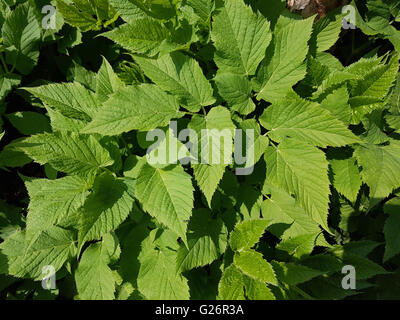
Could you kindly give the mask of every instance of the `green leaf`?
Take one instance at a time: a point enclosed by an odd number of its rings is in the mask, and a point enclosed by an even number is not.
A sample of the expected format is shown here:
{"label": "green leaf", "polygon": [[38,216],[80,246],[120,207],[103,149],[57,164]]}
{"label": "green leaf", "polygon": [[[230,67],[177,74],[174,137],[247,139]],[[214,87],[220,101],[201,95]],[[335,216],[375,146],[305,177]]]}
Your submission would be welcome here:
{"label": "green leaf", "polygon": [[303,97],[307,97],[317,88],[322,84],[324,80],[328,78],[331,73],[330,68],[317,59],[311,56],[307,56],[307,72],[306,76],[300,83],[297,90]]}
{"label": "green leaf", "polygon": [[[365,22],[358,9],[356,12],[357,26],[367,35],[376,35],[380,37],[385,38],[390,40],[397,51],[398,51],[400,47],[399,36],[398,30],[393,26],[392,26],[390,21],[391,15],[391,11],[388,4],[384,1],[378,0],[367,0],[367,6],[368,10],[365,15]],[[353,1],[351,3],[354,8],[361,7]]]}
{"label": "green leaf", "polygon": [[360,140],[340,121],[335,118],[327,111],[321,108],[318,104],[304,100],[294,94],[291,94],[267,108],[260,118],[261,125],[270,131],[268,134],[271,139],[280,142],[289,137],[301,140],[320,147],[333,146],[343,146],[349,144],[360,142]]}
{"label": "green leaf", "polygon": [[[0,237],[2,240],[6,240],[15,233],[20,231],[25,224],[24,218],[21,213],[21,209],[10,205],[3,201],[0,201]],[[1,254],[0,252],[0,262],[1,260]],[[1,267],[0,265],[0,271]]]}
{"label": "green leaf", "polygon": [[184,105],[189,111],[196,112],[200,110],[200,106],[205,106],[212,105],[215,101],[212,88],[210,84],[205,77],[198,63],[193,59],[179,52],[175,52],[168,55],[164,55],[156,59],[152,59],[137,57],[135,59],[148,77],[162,89],[178,97],[180,103]]}
{"label": "green leaf", "polygon": [[284,13],[287,13],[287,11],[285,12],[287,4],[284,1],[280,0],[271,0],[267,2],[261,1],[256,1],[255,5],[257,9],[261,12],[264,17],[270,21],[271,21],[271,26],[274,27],[280,15]]}
{"label": "green leaf", "polygon": [[343,264],[341,260],[332,255],[322,253],[324,254],[321,254],[310,256],[302,260],[302,265],[304,265],[312,269],[323,271],[327,273],[329,273],[338,272],[342,270]]}
{"label": "green leaf", "polygon": [[87,195],[88,181],[77,176],[68,176],[56,180],[40,179],[27,180],[25,183],[30,199],[27,220],[27,228],[26,235],[29,240],[32,236],[36,235],[54,225],[59,224],[68,226],[69,224],[76,226],[78,222],[77,211],[83,204]]}
{"label": "green leaf", "polygon": [[96,73],[93,72],[87,69],[78,63],[77,62],[73,62],[73,67],[71,67],[70,73],[67,77],[67,80],[72,80],[81,84],[87,89],[91,91],[96,91]]}
{"label": "green leaf", "polygon": [[362,58],[344,69],[346,72],[352,74],[360,76],[354,79],[359,80],[360,80],[366,77],[366,75],[377,68],[381,63],[382,62],[382,58],[375,57],[372,57],[368,58]]}
{"label": "green leaf", "polygon": [[[147,84],[143,84],[139,86],[132,86],[120,89],[111,98],[106,101],[95,115],[92,121],[81,131],[85,133],[99,133],[103,135],[116,135],[133,130],[147,131],[159,127],[166,126],[172,118],[178,118],[182,115],[179,111],[179,105],[174,97],[166,94],[155,85]],[[153,108],[157,105],[157,111]]]}
{"label": "green leaf", "polygon": [[[356,96],[358,97],[353,97],[349,99],[349,103],[351,107],[351,119],[350,124],[357,125],[361,121],[366,123],[366,130],[369,131],[370,127],[375,127],[370,131],[375,131],[377,125],[375,124],[380,116],[380,110],[384,107],[384,103],[380,101],[381,100],[375,97]],[[371,140],[376,140],[374,139],[380,136],[375,137],[373,136]],[[375,113],[375,114],[371,116],[371,113]],[[371,122],[368,118],[371,118]],[[378,130],[374,134],[378,133]],[[367,136],[370,134],[367,132]]]}
{"label": "green leaf", "polygon": [[20,84],[21,78],[19,75],[13,74],[0,74],[0,101],[2,101],[8,94],[12,89]]}
{"label": "green leaf", "polygon": [[354,158],[347,158],[349,159],[337,160],[329,160],[334,175],[333,180],[333,185],[338,192],[354,203],[357,199],[358,192],[361,187],[362,183],[359,170],[357,166]]}
{"label": "green leaf", "polygon": [[216,50],[215,62],[222,72],[229,72],[244,75],[253,75],[256,71],[258,65],[264,57],[266,48],[271,40],[271,34],[269,28],[269,22],[260,15],[252,12],[251,8],[245,5],[243,1],[229,0],[217,0],[216,5],[216,9],[213,15],[213,20],[211,36],[215,46]]}
{"label": "green leaf", "polygon": [[387,115],[386,118],[386,120],[388,124],[391,128],[395,129],[395,132],[400,134],[400,116],[398,115]]}
{"label": "green leaf", "polygon": [[[98,19],[103,20],[107,20],[105,24],[106,25],[108,25],[116,20],[117,20],[118,16],[115,11],[113,7],[110,6],[109,0],[95,0],[93,1],[89,0],[90,4],[91,4],[92,10],[96,15]],[[80,1],[82,0],[77,0]]]}
{"label": "green leaf", "polygon": [[183,144],[176,136],[175,131],[172,127],[177,124],[171,122],[171,126],[161,129],[154,138],[158,141],[152,145],[147,136],[148,133],[140,132],[138,133],[138,137],[139,143],[143,149],[147,149],[146,157],[144,158],[148,163],[154,167],[161,168],[167,167],[171,164],[175,164],[179,161],[183,163],[189,159],[196,160],[190,152],[186,145]]}
{"label": "green leaf", "polygon": [[104,25],[107,25],[115,21],[118,17],[115,11],[110,5],[108,0],[76,0],[68,1],[68,3],[61,0],[57,0],[57,8],[60,12],[67,23],[82,30],[82,31],[97,30],[101,29],[104,20]]}
{"label": "green leaf", "polygon": [[352,87],[351,94],[354,96],[358,96],[375,97],[381,99],[385,97],[396,79],[398,72],[399,65],[398,62],[399,58],[398,55],[394,55],[391,59],[388,64],[381,64],[370,70],[366,74],[363,78],[357,82],[355,86]]}
{"label": "green leaf", "polygon": [[189,6],[191,6],[196,14],[199,16],[203,24],[208,25],[210,25],[210,20],[212,12],[214,9],[214,0],[188,0],[187,2]]}
{"label": "green leaf", "polygon": [[220,165],[216,164],[212,165],[206,164],[193,164],[193,171],[195,178],[196,182],[200,189],[203,193],[206,198],[209,207],[211,207],[211,202],[214,194],[219,184],[222,179],[225,172],[226,166],[225,164]]}
{"label": "green leaf", "polygon": [[[289,238],[281,241],[276,247],[277,250],[288,252],[287,253],[291,256],[295,258],[302,259],[307,256],[311,254],[315,246],[320,244],[317,241],[318,239],[316,234],[305,234],[293,238]],[[321,245],[325,245],[324,241]]]}
{"label": "green leaf", "polygon": [[356,282],[356,290],[343,289],[342,285],[341,283],[345,275],[339,273],[326,277],[319,277],[315,278],[308,282],[301,284],[301,289],[316,299],[321,300],[339,300],[359,294],[361,290],[366,289],[366,291],[371,287],[371,283],[361,280]]}
{"label": "green leaf", "polygon": [[33,161],[24,153],[24,152],[18,149],[18,143],[20,143],[21,139],[18,139],[13,141],[4,147],[4,148],[0,153],[0,167],[11,167],[13,168],[23,166]]}
{"label": "green leaf", "polygon": [[1,5],[0,6],[0,27],[3,24],[6,17],[10,12],[11,11],[9,5],[11,4],[6,2],[8,1],[3,1]]}
{"label": "green leaf", "polygon": [[[15,233],[20,231],[25,224],[23,215],[21,213],[21,209],[17,207],[12,206],[3,201],[0,201],[0,239],[5,240]],[[0,254],[0,261],[1,259],[1,252]],[[1,270],[1,265],[0,268]]]}
{"label": "green leaf", "polygon": [[[243,148],[246,152],[246,164],[243,166],[246,168],[250,168],[258,162],[262,156],[269,145],[269,140],[267,136],[261,135],[261,129],[256,119],[247,119],[242,121],[239,125],[242,130],[242,138],[243,144],[247,140],[246,135],[247,130],[253,130],[254,136],[254,142],[248,140]],[[254,157],[252,156],[254,151]],[[239,165],[241,163],[235,163]]]}
{"label": "green leaf", "polygon": [[116,285],[112,270],[108,267],[109,259],[105,240],[101,241],[103,242],[91,244],[84,252],[75,273],[75,279],[79,297],[82,300],[112,300],[116,297],[114,295]]}
{"label": "green leaf", "polygon": [[388,272],[381,266],[367,258],[364,257],[357,254],[349,253],[344,252],[343,255],[336,254],[336,256],[343,260],[343,264],[355,266],[354,267],[356,270],[356,275],[357,281],[370,278],[380,274],[387,274]]}
{"label": "green leaf", "polygon": [[330,192],[328,174],[328,163],[323,152],[312,146],[298,140],[292,139],[286,139],[277,147],[270,146],[265,153],[265,160],[267,164],[267,175],[266,180],[289,193],[294,194],[297,200],[315,222],[319,223],[323,228],[329,232],[327,217],[328,217],[328,205]]}
{"label": "green leaf", "polygon": [[382,199],[388,196],[392,191],[400,186],[400,176],[396,173],[400,172],[400,141],[391,140],[390,145],[380,146],[369,144],[362,145],[356,148],[355,153],[359,166],[362,167],[361,175],[365,183],[367,183],[370,188],[370,199]]}
{"label": "green leaf", "polygon": [[282,190],[269,186],[267,187],[273,191],[271,197],[264,201],[262,205],[262,213],[264,218],[272,221],[267,230],[277,237],[281,238],[281,242],[276,246],[276,249],[286,251],[290,255],[300,259],[307,255],[311,254],[317,242],[319,234],[322,237],[320,228],[302,208],[296,203],[295,199]]}
{"label": "green leaf", "polygon": [[194,211],[188,226],[188,248],[181,244],[177,257],[177,270],[181,272],[205,265],[210,264],[222,254],[224,253],[227,245],[227,230],[221,219],[213,219],[210,214],[210,211],[206,209],[199,209]]}
{"label": "green leaf", "polygon": [[327,66],[331,72],[334,71],[342,71],[344,68],[342,64],[336,57],[331,54],[327,52],[318,52],[316,56],[316,60],[324,66]]}
{"label": "green leaf", "polygon": [[333,91],[332,93],[327,95],[321,102],[321,107],[327,110],[334,116],[345,124],[347,125],[350,123],[351,113],[351,108],[348,102],[349,100],[349,95],[346,86],[343,86],[338,89]]}
{"label": "green leaf", "polygon": [[241,271],[233,264],[226,268],[223,274],[219,283],[219,298],[222,300],[245,300],[244,289],[243,277]]}
{"label": "green leaf", "polygon": [[310,39],[312,27],[314,19],[313,17],[303,20],[295,20],[281,16],[278,21],[274,31],[272,42],[266,53],[266,57],[262,63],[257,74],[257,83],[259,87],[257,98],[272,102],[285,96],[292,87],[306,75],[306,64],[303,63],[308,51],[308,40]]}
{"label": "green leaf", "polygon": [[51,128],[50,129],[49,119],[45,116],[36,112],[27,111],[23,112],[18,112],[6,115],[6,116],[13,126],[18,129],[18,131],[25,135],[30,135],[40,133],[49,132]]}
{"label": "green leaf", "polygon": [[[17,277],[30,278],[41,281],[43,277],[42,268],[46,266],[53,266],[56,272],[61,268],[70,256],[75,253],[74,237],[74,233],[57,227],[52,227],[41,233],[39,237],[27,248],[25,246],[25,230],[15,233],[0,245],[0,253],[7,258],[5,269],[6,268],[6,273]],[[0,273],[2,267],[0,262]]]}
{"label": "green leaf", "polygon": [[92,193],[88,196],[86,201],[81,210],[81,218],[79,234],[79,239],[81,247],[86,241],[98,239],[105,234],[115,230],[127,217],[131,211],[134,202],[133,195],[133,181],[125,179],[118,179],[107,173],[97,177],[94,183]]}
{"label": "green leaf", "polygon": [[314,235],[314,239],[321,231],[317,224],[307,215],[303,208],[296,204],[295,199],[285,192],[274,187],[271,197],[264,201],[262,205],[262,216],[271,223],[267,230],[278,237],[281,237],[283,241],[306,235]]}
{"label": "green leaf", "polygon": [[136,226],[132,227],[126,235],[122,242],[123,248],[121,252],[120,263],[118,271],[124,280],[125,281],[130,283],[137,288],[137,276],[139,271],[140,265],[138,257],[142,250],[142,244],[150,233],[148,219],[146,219]]}
{"label": "green leaf", "polygon": [[238,209],[240,213],[244,220],[259,219],[261,214],[262,195],[259,190],[256,190],[255,188],[245,184],[241,185],[242,189],[237,196],[236,200]]}
{"label": "green leaf", "polygon": [[119,89],[123,87],[123,83],[114,72],[111,66],[107,60],[103,57],[103,62],[96,76],[96,94],[97,100],[101,103],[105,102],[111,94],[115,92]]}
{"label": "green leaf", "polygon": [[193,188],[190,175],[185,172],[182,167],[178,166],[163,169],[155,168],[146,163],[141,169],[136,181],[135,194],[137,198],[143,206],[144,210],[154,217],[161,223],[165,225],[173,231],[186,242],[186,235],[187,225],[185,221],[189,219],[191,215],[193,206]]}
{"label": "green leaf", "polygon": [[109,152],[104,148],[99,143],[93,136],[81,135],[74,133],[60,132],[49,134],[41,134],[32,136],[23,140],[17,144],[17,148],[22,151],[35,161],[42,165],[48,163],[56,170],[70,174],[84,175],[88,175],[97,171],[102,168],[112,165],[113,161],[110,156]]}
{"label": "green leaf", "polygon": [[366,241],[353,241],[342,246],[334,246],[329,252],[341,260],[343,264],[351,265],[355,267],[357,280],[367,279],[379,274],[387,274],[388,272],[381,266],[367,258],[368,254],[370,254],[380,243],[372,241],[364,240]]}
{"label": "green leaf", "polygon": [[230,237],[230,247],[235,251],[242,251],[248,249],[252,247],[257,243],[267,227],[271,223],[267,220],[261,219],[252,219],[250,220],[246,220],[237,224],[235,227],[234,231],[231,232]]}
{"label": "green leaf", "polygon": [[[396,82],[395,86],[393,86],[390,93],[389,94],[388,101],[387,105],[388,104],[390,112],[394,113],[395,114],[400,114],[400,75],[397,75]],[[1,98],[1,94],[0,96]]]}
{"label": "green leaf", "polygon": [[65,116],[60,112],[53,110],[49,107],[46,107],[53,131],[69,131],[78,133],[87,125],[87,121],[74,118],[67,117]]}
{"label": "green leaf", "polygon": [[[58,51],[61,53],[67,54],[67,49],[75,47],[82,43],[82,33],[79,29],[70,27],[67,31],[66,34],[63,38],[58,41]],[[59,16],[61,16],[60,13]]]}
{"label": "green leaf", "polygon": [[358,241],[354,241],[347,243],[343,245],[342,246],[338,245],[333,246],[330,252],[334,254],[336,257],[341,258],[348,254],[353,255],[358,255],[363,257],[367,257],[375,248],[379,246],[379,242],[377,242],[369,240],[360,240]]}
{"label": "green leaf", "polygon": [[176,11],[175,4],[178,1],[174,0],[173,1],[165,0],[149,1],[137,0],[109,0],[111,5],[116,9],[119,14],[126,22],[131,23],[135,23],[138,19],[151,17],[157,19],[163,19],[167,20],[171,18],[175,15]]}
{"label": "green leaf", "polygon": [[327,78],[322,81],[321,85],[319,85],[317,89],[313,94],[312,99],[315,101],[322,102],[327,96],[331,94],[341,86],[346,84],[346,82],[358,79],[362,76],[348,72],[348,70],[342,71],[334,72],[328,75]]}
{"label": "green leaf", "polygon": [[255,280],[250,277],[248,277],[244,275],[243,278],[244,285],[245,289],[245,294],[248,300],[276,300],[276,298],[270,289],[263,282]]}
{"label": "green leaf", "polygon": [[45,104],[59,112],[65,116],[81,120],[90,120],[97,110],[97,105],[94,94],[79,83],[75,82],[71,83],[55,83],[44,85],[37,87],[27,87],[23,88],[38,98]]}
{"label": "green leaf", "polygon": [[343,14],[337,14],[335,15],[331,14],[324,17],[316,22],[313,29],[313,33],[310,41],[312,46],[316,46],[316,52],[321,52],[329,50],[336,42],[339,38],[339,35],[341,31],[342,27]]}
{"label": "green leaf", "polygon": [[255,110],[255,105],[252,99],[252,90],[250,81],[243,75],[239,75],[231,73],[222,73],[218,72],[216,78],[214,79],[218,89],[219,93],[224,100],[226,100],[231,109],[243,115],[247,115]]}
{"label": "green leaf", "polygon": [[135,53],[143,54],[151,57],[159,53],[161,45],[168,36],[168,31],[162,24],[157,21],[147,18],[145,18],[136,20],[131,23],[123,25],[111,31],[101,34],[105,37],[115,42],[121,46]]}
{"label": "green leaf", "polygon": [[271,265],[265,260],[261,254],[255,251],[251,250],[247,250],[245,251],[241,251],[236,253],[234,257],[234,263],[244,274],[261,282],[270,283],[268,284],[278,285],[278,283],[273,269]]}
{"label": "green leaf", "polygon": [[363,123],[365,131],[362,136],[364,141],[368,143],[379,144],[389,142],[389,137],[383,132],[385,129],[385,123],[383,115],[383,109],[377,109],[364,116],[364,118],[360,120]]}
{"label": "green leaf", "polygon": [[281,263],[272,261],[272,265],[276,273],[278,280],[289,285],[296,285],[310,280],[324,273],[318,270],[315,270],[305,266],[299,264],[291,263]]}
{"label": "green leaf", "polygon": [[168,242],[163,238],[165,232],[158,236],[158,241],[153,239],[158,231],[156,228],[142,244],[142,250],[138,258],[140,262],[140,268],[137,279],[138,290],[149,300],[185,300],[189,299],[189,287],[185,278],[176,272],[176,264],[177,252],[168,247]]}
{"label": "green leaf", "polygon": [[[225,171],[226,166],[232,161],[233,141],[235,124],[233,124],[229,110],[220,106],[218,107],[213,107],[208,113],[206,117],[198,115],[193,116],[188,128],[195,130],[201,139],[199,149],[195,150],[200,157],[200,164],[192,163],[196,182],[205,196],[210,207],[212,198]],[[203,152],[208,150],[208,156]]]}
{"label": "green leaf", "polygon": [[274,300],[276,299],[269,288],[263,282],[259,281],[247,276],[240,271],[235,265],[236,264],[232,264],[224,270],[223,274],[219,283],[218,290],[219,294],[218,298],[222,300],[244,300],[247,298],[254,300]]}
{"label": "green leaf", "polygon": [[[57,0],[57,8],[61,13],[66,22],[71,25],[78,28],[83,31],[87,31],[93,29],[98,29],[97,21],[90,11],[85,11],[81,10],[76,6],[73,3],[69,4],[61,0]],[[83,3],[85,2],[81,1]]]}
{"label": "green leaf", "polygon": [[14,66],[20,72],[25,75],[30,73],[38,61],[39,55],[39,41],[41,37],[41,33],[39,25],[34,14],[34,9],[28,1],[26,3],[18,5],[6,18],[2,28],[2,33],[3,43],[6,49],[6,59],[8,63]]}
{"label": "green leaf", "polygon": [[140,0],[139,1],[135,0],[109,0],[111,5],[115,8],[121,17],[126,21],[130,23],[133,23],[138,19],[147,17],[147,13],[145,8],[143,4],[141,6],[140,4]]}
{"label": "green leaf", "polygon": [[385,213],[389,215],[389,216],[385,223],[384,230],[386,246],[385,245],[384,263],[395,256],[400,253],[400,237],[398,231],[400,227],[400,198],[395,198],[385,203],[384,209]]}

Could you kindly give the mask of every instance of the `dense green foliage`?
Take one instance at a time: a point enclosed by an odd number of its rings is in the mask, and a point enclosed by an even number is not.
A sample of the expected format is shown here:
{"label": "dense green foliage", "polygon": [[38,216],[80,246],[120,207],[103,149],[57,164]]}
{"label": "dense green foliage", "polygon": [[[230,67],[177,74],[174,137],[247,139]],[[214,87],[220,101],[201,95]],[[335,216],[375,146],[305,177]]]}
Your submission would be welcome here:
{"label": "dense green foliage", "polygon": [[[400,298],[400,79],[399,74],[400,30],[400,6],[397,0],[354,1],[356,29],[343,30],[341,8],[316,21],[314,16],[306,19],[288,10],[283,0],[4,0],[0,4],[0,148],[0,299],[289,299]],[[170,120],[176,120],[179,129],[189,128],[199,133],[204,129],[254,129],[254,167],[251,175],[235,175],[238,164],[175,163],[181,154],[169,154],[170,165],[155,165],[148,162],[146,132],[159,127],[168,133]],[[356,271],[356,289],[344,290],[342,267],[352,265]],[[56,289],[44,290],[41,283],[47,265],[56,271]],[[43,20],[50,11],[42,10],[45,5],[56,6],[53,29],[43,28]],[[171,133],[160,145],[170,145],[178,139]]]}

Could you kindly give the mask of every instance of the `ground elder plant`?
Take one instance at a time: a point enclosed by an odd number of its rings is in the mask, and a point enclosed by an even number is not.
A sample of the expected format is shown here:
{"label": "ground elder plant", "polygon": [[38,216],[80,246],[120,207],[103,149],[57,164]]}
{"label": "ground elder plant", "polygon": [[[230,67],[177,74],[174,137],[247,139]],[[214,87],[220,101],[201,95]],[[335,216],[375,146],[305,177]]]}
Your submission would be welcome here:
{"label": "ground elder plant", "polygon": [[400,236],[400,93],[399,62],[400,40],[400,7],[397,0],[342,1],[220,0],[5,0],[0,3],[0,299],[194,299],[237,299],[266,300],[299,299],[400,299]]}

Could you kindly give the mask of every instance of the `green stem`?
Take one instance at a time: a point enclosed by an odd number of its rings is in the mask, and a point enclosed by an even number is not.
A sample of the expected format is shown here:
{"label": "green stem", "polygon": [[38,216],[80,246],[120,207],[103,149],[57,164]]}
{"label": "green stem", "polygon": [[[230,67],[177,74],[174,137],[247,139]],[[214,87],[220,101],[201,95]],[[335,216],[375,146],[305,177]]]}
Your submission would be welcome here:
{"label": "green stem", "polygon": [[5,73],[9,73],[9,71],[7,67],[7,65],[1,52],[0,54],[0,59],[3,65],[3,67],[5,71]]}

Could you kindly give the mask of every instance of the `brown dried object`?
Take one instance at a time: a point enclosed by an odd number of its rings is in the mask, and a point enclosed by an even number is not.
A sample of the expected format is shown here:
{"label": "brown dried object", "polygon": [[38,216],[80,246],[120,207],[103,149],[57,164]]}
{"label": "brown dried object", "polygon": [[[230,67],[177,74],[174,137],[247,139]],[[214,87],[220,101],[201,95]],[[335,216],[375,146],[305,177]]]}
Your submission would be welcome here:
{"label": "brown dried object", "polygon": [[288,6],[291,11],[296,11],[300,12],[303,17],[306,18],[318,13],[317,19],[321,18],[328,12],[346,4],[348,2],[345,0],[288,0],[287,2]]}

